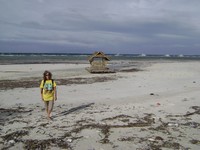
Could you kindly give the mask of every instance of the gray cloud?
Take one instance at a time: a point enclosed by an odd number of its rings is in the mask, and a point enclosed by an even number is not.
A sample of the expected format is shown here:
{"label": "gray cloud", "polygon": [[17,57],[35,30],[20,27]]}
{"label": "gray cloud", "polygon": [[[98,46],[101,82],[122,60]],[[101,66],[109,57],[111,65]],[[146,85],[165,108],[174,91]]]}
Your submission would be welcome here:
{"label": "gray cloud", "polygon": [[192,54],[200,54],[200,47],[199,43],[200,33],[200,20],[198,19],[200,1],[196,0],[122,0],[103,0],[99,1],[87,0],[82,1],[66,0],[28,0],[0,0],[0,52],[10,51],[15,52],[35,52],[35,50],[46,52],[77,52],[92,52],[101,49],[108,53],[153,53],[164,54],[168,53],[177,54],[175,53]]}

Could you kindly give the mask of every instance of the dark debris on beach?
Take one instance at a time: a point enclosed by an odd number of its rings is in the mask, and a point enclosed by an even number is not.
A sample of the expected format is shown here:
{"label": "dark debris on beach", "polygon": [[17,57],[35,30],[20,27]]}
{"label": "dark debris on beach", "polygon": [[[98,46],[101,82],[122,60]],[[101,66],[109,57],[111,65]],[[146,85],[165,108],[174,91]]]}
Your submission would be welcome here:
{"label": "dark debris on beach", "polygon": [[[66,86],[74,84],[90,84],[98,82],[106,82],[108,81],[117,80],[117,78],[121,78],[115,75],[111,76],[107,76],[101,75],[102,76],[88,77],[87,78],[81,77],[67,78],[59,79],[55,79],[57,85],[66,85]],[[17,88],[32,88],[39,87],[41,80],[40,78],[33,77],[31,78],[27,78],[12,80],[0,80],[0,90],[7,90]],[[135,72],[142,71],[141,69],[135,68],[122,68],[115,71],[120,72]]]}
{"label": "dark debris on beach", "polygon": [[25,114],[30,112],[33,110],[28,110],[24,107],[19,106],[15,108],[0,108],[0,115],[1,113],[0,118],[0,125],[4,125],[6,121],[7,121],[11,122],[9,123],[13,123],[15,121],[17,122],[17,120],[15,120],[9,121],[10,120],[10,119],[15,118],[18,116],[18,120],[20,118],[19,116],[22,116],[20,115]]}
{"label": "dark debris on beach", "polygon": [[[58,137],[48,135],[49,138],[43,139],[28,139],[24,137],[29,135],[32,130],[37,127],[35,126],[27,126],[17,130],[18,131],[7,132],[0,136],[2,140],[0,142],[4,150],[8,149],[20,143],[22,144],[24,149],[34,150],[37,149],[47,149],[51,147],[55,147],[61,149],[66,149],[73,150],[73,143],[85,138],[79,134],[86,129],[90,130],[94,129],[100,131],[101,137],[97,142],[104,144],[108,144],[113,146],[113,148],[119,146],[114,143],[110,137],[113,133],[115,129],[123,130],[124,129],[138,130],[144,133],[148,131],[148,136],[144,137],[137,136],[136,134],[130,135],[125,135],[117,137],[117,141],[125,143],[128,142],[139,145],[144,149],[161,150],[162,148],[175,149],[182,149],[186,150],[191,148],[185,147],[181,144],[180,138],[187,135],[179,129],[189,129],[200,130],[200,123],[193,121],[188,122],[185,118],[194,115],[199,115],[200,106],[192,106],[191,108],[194,110],[189,116],[185,115],[180,116],[176,115],[166,116],[166,118],[169,118],[170,122],[166,122],[161,118],[155,120],[155,114],[143,114],[143,117],[121,114],[110,117],[104,117],[100,122],[95,122],[95,120],[86,118],[84,119],[75,121],[73,125],[69,126],[63,126],[58,124],[54,126],[49,126],[48,127],[49,123],[40,122],[39,120],[36,133],[41,134],[49,134],[44,131],[47,128],[51,128],[51,130],[63,130],[63,134]],[[33,110],[20,106],[18,108],[10,109],[0,108],[1,115],[4,112],[4,117],[9,119],[3,121],[8,125],[16,123],[16,118],[9,117],[16,113],[18,117],[17,121],[25,121],[22,116],[25,116]],[[80,110],[85,110],[87,114],[87,110],[91,112],[90,108],[95,107],[93,103],[81,106],[73,108],[68,111],[61,112],[61,117],[75,113],[79,113]],[[195,145],[200,145],[200,140],[194,138],[192,139],[188,138],[188,143]],[[174,132],[178,133],[179,137],[175,136]],[[0,124],[0,128],[4,126],[4,124]],[[181,123],[177,121],[186,121]],[[56,116],[57,120],[60,116]],[[66,128],[70,128],[67,131]],[[179,119],[182,117],[182,120]]]}
{"label": "dark debris on beach", "polygon": [[[34,79],[34,80],[31,78],[32,79],[15,80],[0,80],[0,90],[5,90],[17,88],[32,88],[39,87],[41,80],[37,79]],[[56,79],[57,86],[58,85],[66,85],[68,86],[74,84],[91,84],[97,82],[105,82],[115,80],[118,78],[115,76],[110,77],[102,76],[100,77],[83,78],[79,77],[74,78],[60,79]]]}

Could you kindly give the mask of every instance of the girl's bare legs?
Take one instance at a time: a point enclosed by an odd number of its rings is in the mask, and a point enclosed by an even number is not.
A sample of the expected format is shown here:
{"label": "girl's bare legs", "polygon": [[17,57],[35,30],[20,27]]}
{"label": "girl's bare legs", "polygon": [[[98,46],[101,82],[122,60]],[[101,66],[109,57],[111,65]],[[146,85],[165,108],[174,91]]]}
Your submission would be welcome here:
{"label": "girl's bare legs", "polygon": [[50,121],[51,117],[51,113],[53,109],[54,101],[52,100],[50,101],[44,101],[45,105],[45,109],[47,114],[47,117]]}
{"label": "girl's bare legs", "polygon": [[53,109],[54,104],[54,100],[50,100],[52,101],[48,101],[46,112],[47,112],[47,118],[50,119],[51,119],[51,113]]}

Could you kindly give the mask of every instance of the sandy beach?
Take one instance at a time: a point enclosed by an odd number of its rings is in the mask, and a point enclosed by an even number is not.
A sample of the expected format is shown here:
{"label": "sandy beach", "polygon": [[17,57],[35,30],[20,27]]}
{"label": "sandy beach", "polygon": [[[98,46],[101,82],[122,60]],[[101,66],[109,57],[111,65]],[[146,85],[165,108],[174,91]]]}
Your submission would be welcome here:
{"label": "sandy beach", "polygon": [[[121,66],[115,73],[103,74],[91,74],[84,69],[90,65],[86,63],[48,64],[22,64],[0,65],[0,148],[12,150],[21,149],[47,149],[58,150],[62,149],[73,150],[157,150],[177,149],[184,150],[200,150],[200,100],[200,61],[172,61],[152,60],[150,61],[141,61],[125,62],[119,61],[113,62],[112,66]],[[48,122],[44,109],[44,105],[40,97],[40,91],[39,86],[44,70],[50,70],[53,74],[53,79],[57,82],[58,99],[55,103],[54,109],[52,115],[53,120]]]}

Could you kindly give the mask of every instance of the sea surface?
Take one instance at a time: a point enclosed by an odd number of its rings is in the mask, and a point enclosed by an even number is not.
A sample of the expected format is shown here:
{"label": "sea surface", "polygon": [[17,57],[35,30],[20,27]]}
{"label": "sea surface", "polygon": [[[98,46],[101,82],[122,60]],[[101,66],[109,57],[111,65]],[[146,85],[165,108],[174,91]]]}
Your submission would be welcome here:
{"label": "sea surface", "polygon": [[[71,53],[0,53],[0,64],[28,64],[47,63],[88,63],[88,59],[91,55],[92,54],[75,53],[77,54]],[[147,60],[178,60],[183,61],[187,60],[189,61],[191,60],[200,61],[200,55],[158,55],[138,54],[105,54],[110,58],[111,62],[113,60],[128,60],[132,61]]]}

